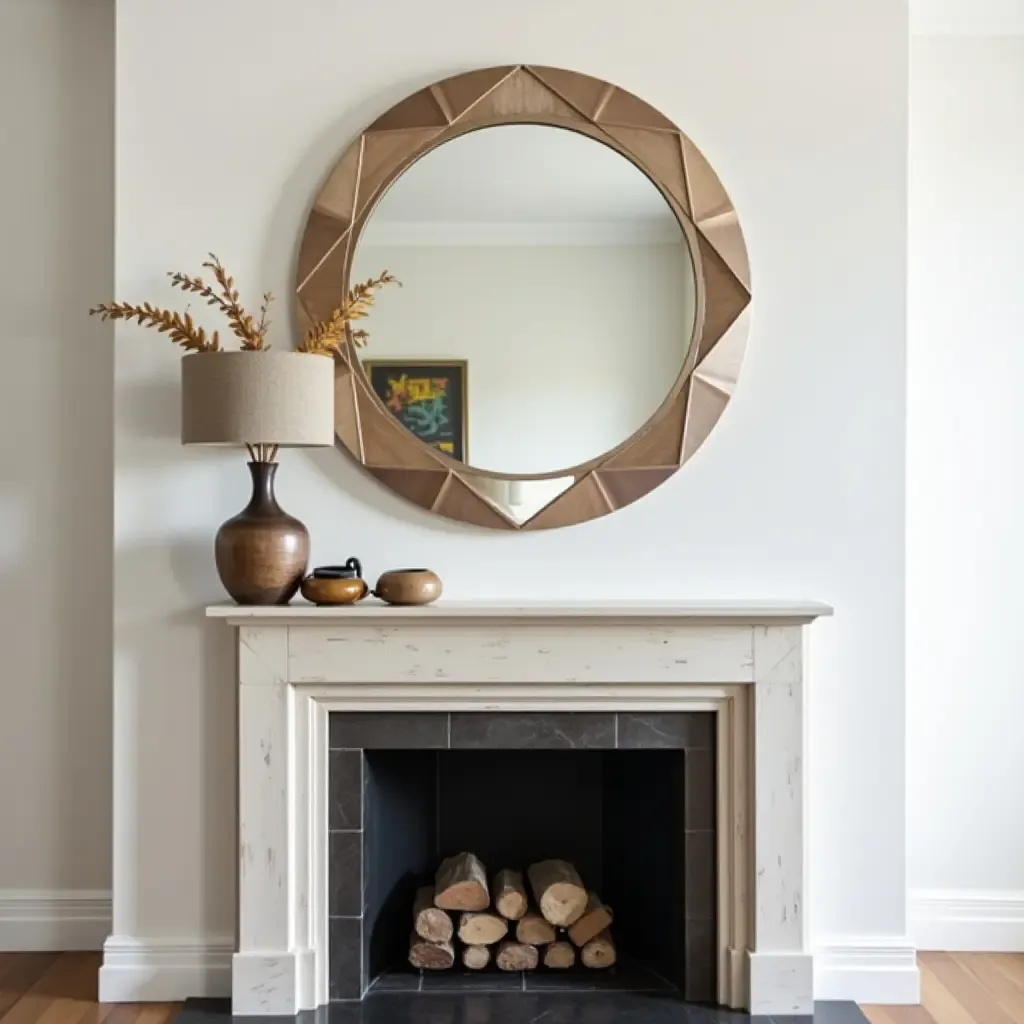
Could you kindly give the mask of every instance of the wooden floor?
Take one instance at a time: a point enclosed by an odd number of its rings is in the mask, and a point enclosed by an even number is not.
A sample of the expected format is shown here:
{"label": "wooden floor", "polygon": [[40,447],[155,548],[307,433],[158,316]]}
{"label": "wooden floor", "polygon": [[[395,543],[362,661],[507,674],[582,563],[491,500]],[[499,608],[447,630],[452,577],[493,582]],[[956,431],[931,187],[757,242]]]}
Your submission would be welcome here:
{"label": "wooden floor", "polygon": [[863,1010],[873,1024],[1024,1024],[1024,954],[995,954],[923,953],[919,955],[921,973],[922,1007],[884,1007],[864,1006]]}
{"label": "wooden floor", "polygon": [[[0,953],[0,1024],[169,1024],[180,1007],[176,1004],[97,1004],[97,983],[100,953]],[[867,1006],[863,1008],[872,1024],[1024,1024],[1024,954],[965,954],[921,953],[922,1007],[889,1007]]]}
{"label": "wooden floor", "polygon": [[100,953],[0,953],[0,1024],[167,1024],[179,1010],[178,1004],[98,1004],[97,999],[98,972],[101,958]]}

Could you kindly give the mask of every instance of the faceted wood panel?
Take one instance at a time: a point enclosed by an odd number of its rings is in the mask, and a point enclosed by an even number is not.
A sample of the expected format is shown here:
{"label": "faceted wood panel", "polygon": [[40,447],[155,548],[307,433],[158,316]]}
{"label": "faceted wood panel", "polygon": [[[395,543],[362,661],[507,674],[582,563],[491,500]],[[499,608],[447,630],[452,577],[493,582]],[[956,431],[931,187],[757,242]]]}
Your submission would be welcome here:
{"label": "faceted wood panel", "polygon": [[697,352],[697,366],[705,358],[748,304],[750,299],[750,294],[710,243],[703,235],[699,235],[698,242],[704,274],[705,292],[705,315]]}
{"label": "faceted wood panel", "polygon": [[370,472],[389,488],[414,503],[428,509],[432,508],[450,475],[442,469],[406,469],[375,467],[370,467]]}
{"label": "faceted wood panel", "polygon": [[663,483],[676,472],[678,467],[674,465],[660,468],[618,469],[611,468],[603,469],[595,474],[602,489],[616,509],[621,508],[639,499]]}
{"label": "faceted wood panel", "polygon": [[398,104],[372,124],[370,130],[374,132],[407,129],[411,127],[429,127],[444,128],[449,122],[449,118],[443,106],[443,100],[428,89],[414,94]]}
{"label": "faceted wood panel", "polygon": [[352,145],[332,171],[317,197],[314,210],[338,220],[347,226],[351,221],[355,204],[355,197],[362,152],[361,145]]}
{"label": "faceted wood panel", "polygon": [[596,119],[601,125],[622,125],[656,129],[679,135],[677,127],[661,113],[636,96],[622,89],[613,88],[600,109]]}
{"label": "faceted wood panel", "polygon": [[690,395],[686,428],[684,436],[683,459],[689,458],[707,438],[722,414],[729,400],[728,394],[695,376],[689,381]]}
{"label": "faceted wood panel", "polygon": [[572,120],[584,120],[583,116],[548,87],[528,72],[521,70],[507,78],[480,100],[472,115],[483,118],[534,115]]}
{"label": "faceted wood panel", "polygon": [[453,122],[466,114],[472,105],[478,102],[503,80],[518,70],[515,66],[507,66],[469,72],[437,83],[437,90],[447,101]]}
{"label": "faceted wood panel", "polygon": [[695,193],[693,208],[693,216],[698,225],[707,217],[720,214],[731,209],[732,205],[725,190],[717,176],[704,156],[690,140],[683,136],[683,149],[690,189]]}
{"label": "faceted wood panel", "polygon": [[452,472],[439,497],[432,505],[432,509],[448,517],[482,527],[501,529],[514,529],[518,526],[501,513],[456,474]]}
{"label": "faceted wood panel", "polygon": [[323,260],[340,241],[349,227],[349,222],[314,210],[310,215],[300,249],[298,261],[298,277],[300,282],[304,282],[316,269]]}
{"label": "faceted wood panel", "polygon": [[700,228],[702,234],[750,293],[750,271],[749,260],[745,242],[734,211],[702,222]]}
{"label": "faceted wood panel", "polygon": [[601,488],[594,473],[590,473],[541,510],[521,527],[528,530],[543,529],[567,526],[599,517],[615,509]]}
{"label": "faceted wood panel", "polygon": [[564,99],[586,118],[594,120],[603,98],[615,89],[602,81],[569,71],[550,67],[530,66],[529,71],[550,87],[553,91]]}
{"label": "faceted wood panel", "polygon": [[336,422],[339,444],[391,489],[418,505],[454,519],[489,528],[534,530],[570,525],[601,516],[640,498],[668,478],[704,440],[729,399],[729,393],[690,376],[712,351],[750,300],[746,249],[725,190],[701,153],[665,116],[635,96],[608,83],[567,70],[544,67],[510,66],[477,70],[441,81],[408,97],[385,113],[343,154],[315,202],[300,248],[297,278],[297,313],[301,330],[307,329],[310,317],[321,321],[340,305],[349,284],[354,249],[376,199],[414,158],[473,128],[520,121],[568,127],[616,147],[643,169],[671,203],[690,244],[702,314],[698,317],[685,365],[664,403],[637,435],[605,454],[559,474],[577,481],[527,521],[517,524],[488,498],[483,480],[537,479],[528,475],[506,476],[463,466],[419,441],[396,421],[370,389],[350,338],[337,359]]}

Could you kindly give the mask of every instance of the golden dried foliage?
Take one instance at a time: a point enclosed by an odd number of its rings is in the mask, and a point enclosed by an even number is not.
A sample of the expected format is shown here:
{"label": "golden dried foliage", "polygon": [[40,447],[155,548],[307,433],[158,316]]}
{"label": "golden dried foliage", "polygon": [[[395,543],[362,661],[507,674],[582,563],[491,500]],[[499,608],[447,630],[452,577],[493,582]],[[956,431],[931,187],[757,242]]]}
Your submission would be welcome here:
{"label": "golden dried foliage", "polygon": [[172,341],[193,352],[216,352],[220,350],[218,332],[214,331],[208,336],[203,328],[195,324],[187,311],[183,314],[155,307],[148,303],[137,305],[113,302],[99,305],[89,310],[90,315],[99,315],[104,320],[136,320],[140,325],[154,327],[159,333],[168,333]]}
{"label": "golden dried foliage", "polygon": [[[193,294],[206,300],[207,305],[215,307],[226,316],[232,331],[241,340],[242,350],[257,351],[266,350],[265,338],[270,325],[267,315],[272,298],[271,292],[264,293],[258,322],[253,319],[240,304],[238,292],[231,277],[216,256],[211,253],[203,266],[211,270],[219,288],[219,292],[200,277],[178,272],[168,272],[172,285],[189,294]],[[90,310],[91,315],[100,315],[104,319],[136,320],[140,325],[153,327],[162,333],[170,333],[172,340],[191,351],[220,351],[217,331],[208,336],[202,328],[194,324],[187,310],[182,314],[155,307],[148,303],[140,305],[114,302],[100,305]]]}
{"label": "golden dried foliage", "polygon": [[221,309],[225,314],[233,332],[242,342],[241,349],[257,351],[265,348],[265,336],[269,325],[265,317],[272,297],[270,293],[265,293],[259,324],[256,323],[240,304],[238,291],[235,287],[233,278],[229,275],[215,254],[209,253],[209,260],[202,265],[211,271],[221,290]]}
{"label": "golden dried foliage", "polygon": [[[354,321],[367,318],[376,299],[375,292],[388,284],[402,285],[392,274],[385,270],[380,276],[355,285],[349,290],[341,307],[334,310],[329,318],[309,329],[298,346],[298,351],[329,356],[338,350],[344,341],[346,328]],[[355,347],[362,347],[367,343],[369,335],[364,329],[349,330]]]}

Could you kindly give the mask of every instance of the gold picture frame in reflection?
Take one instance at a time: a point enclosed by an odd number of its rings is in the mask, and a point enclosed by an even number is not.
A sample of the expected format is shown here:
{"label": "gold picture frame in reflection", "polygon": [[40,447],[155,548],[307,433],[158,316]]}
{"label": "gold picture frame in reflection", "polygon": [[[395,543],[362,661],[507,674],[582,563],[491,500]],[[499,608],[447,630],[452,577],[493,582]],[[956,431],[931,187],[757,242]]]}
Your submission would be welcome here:
{"label": "gold picture frame in reflection", "polygon": [[409,432],[429,446],[457,461],[468,462],[468,364],[466,360],[383,359],[379,360],[364,360],[362,364],[371,388],[388,410]]}

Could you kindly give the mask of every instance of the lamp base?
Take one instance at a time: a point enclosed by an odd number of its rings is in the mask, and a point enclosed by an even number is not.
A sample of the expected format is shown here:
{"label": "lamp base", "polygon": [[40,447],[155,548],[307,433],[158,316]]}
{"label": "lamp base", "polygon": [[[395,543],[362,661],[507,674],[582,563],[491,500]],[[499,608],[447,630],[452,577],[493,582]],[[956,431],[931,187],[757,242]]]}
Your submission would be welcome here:
{"label": "lamp base", "polygon": [[216,533],[215,558],[221,581],[230,596],[240,605],[286,605],[297,592],[307,569],[310,548],[308,531],[302,523],[282,510],[275,499],[274,478],[278,467],[276,463],[250,462],[249,469],[252,477],[253,491],[249,504],[241,513],[225,522]]}

